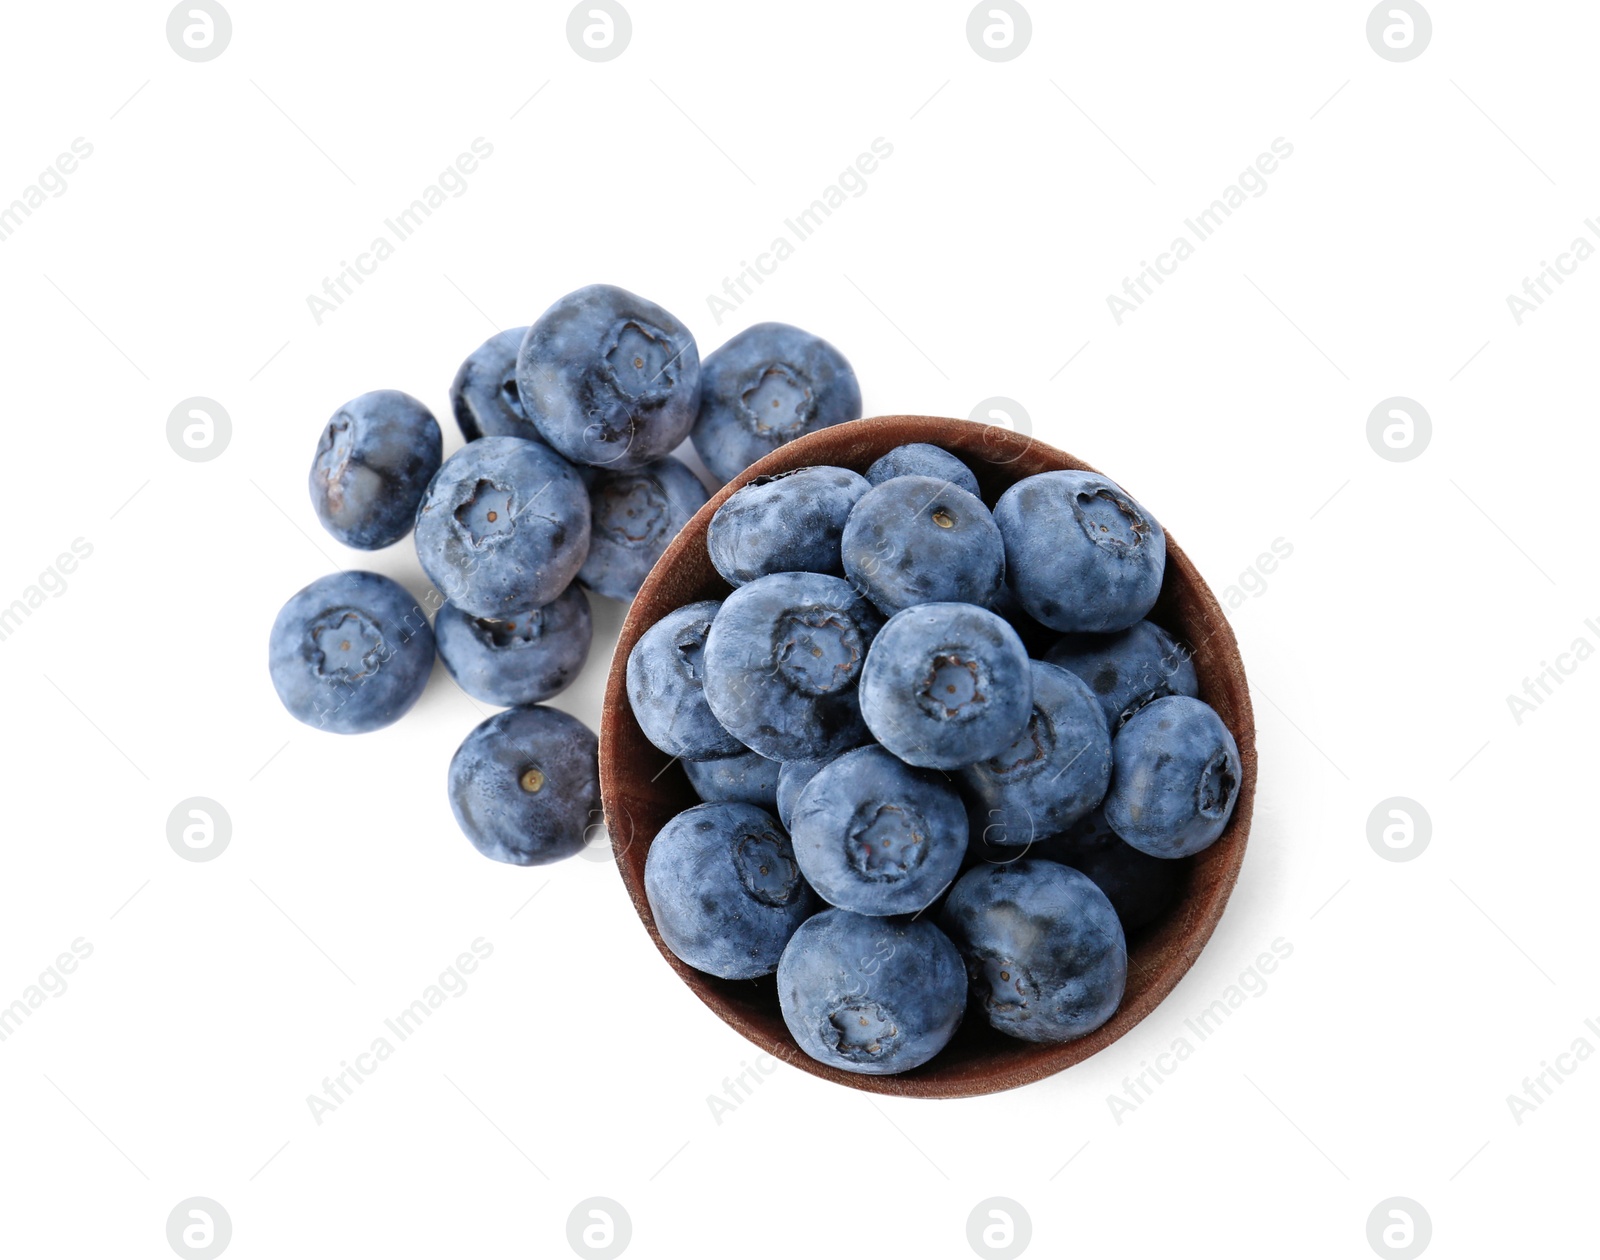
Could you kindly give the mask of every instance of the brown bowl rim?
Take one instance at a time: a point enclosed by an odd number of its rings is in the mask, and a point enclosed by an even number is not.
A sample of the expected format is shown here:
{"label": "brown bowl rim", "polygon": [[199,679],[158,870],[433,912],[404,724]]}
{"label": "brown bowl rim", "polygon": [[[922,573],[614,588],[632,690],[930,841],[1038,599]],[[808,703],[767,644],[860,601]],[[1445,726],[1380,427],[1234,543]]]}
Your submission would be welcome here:
{"label": "brown bowl rim", "polygon": [[[737,986],[699,972],[672,955],[655,927],[643,882],[644,859],[658,827],[642,832],[637,816],[645,812],[628,786],[630,763],[626,743],[642,744],[659,758],[633,719],[625,684],[626,660],[637,640],[662,614],[695,599],[722,598],[730,588],[710,571],[719,594],[696,594],[659,608],[663,590],[691,555],[698,567],[710,569],[704,543],[709,520],[730,495],[756,478],[815,464],[842,464],[863,471],[870,459],[907,442],[930,442],[979,465],[980,480],[997,481],[996,471],[1021,462],[1036,472],[1065,469],[1099,472],[1065,451],[1002,427],[945,417],[888,414],[807,433],[757,461],[713,495],[671,542],[635,596],[622,625],[607,679],[600,735],[600,781],[604,817],[608,821],[617,869],[641,922],[664,959],[705,1005],[758,1048],[817,1077],[866,1092],[906,1097],[959,1098],[999,1092],[1045,1079],[1096,1054],[1127,1034],[1162,1002],[1196,960],[1221,918],[1243,862],[1252,815],[1257,773],[1256,735],[1248,685],[1236,638],[1214,594],[1167,529],[1167,563],[1159,609],[1176,601],[1190,611],[1177,628],[1193,647],[1203,698],[1223,711],[1239,748],[1242,773],[1236,808],[1224,836],[1194,859],[1186,895],[1154,930],[1130,942],[1128,993],[1110,1021],[1084,1038],[1051,1046],[1000,1038],[995,1061],[968,1060],[941,1070],[940,1056],[907,1073],[880,1076],[845,1072],[813,1059],[798,1048],[780,1019],[760,1021],[732,996]],[[1196,620],[1207,633],[1198,644],[1191,632]],[[1153,948],[1159,956],[1154,965],[1142,962]]]}

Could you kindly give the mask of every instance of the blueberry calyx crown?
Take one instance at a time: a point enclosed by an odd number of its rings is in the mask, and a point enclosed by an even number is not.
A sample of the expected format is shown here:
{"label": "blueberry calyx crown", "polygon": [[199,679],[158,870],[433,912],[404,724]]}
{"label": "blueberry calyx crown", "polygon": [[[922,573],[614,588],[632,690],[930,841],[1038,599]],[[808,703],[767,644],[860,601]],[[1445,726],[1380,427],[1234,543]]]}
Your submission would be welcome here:
{"label": "blueberry calyx crown", "polygon": [[922,707],[938,720],[949,720],[970,715],[986,704],[989,698],[985,691],[987,679],[980,662],[952,650],[935,652],[930,658],[928,670],[918,691],[918,699]]}
{"label": "blueberry calyx crown", "polygon": [[649,475],[621,476],[603,485],[595,495],[594,523],[599,533],[611,541],[630,547],[653,544],[666,529],[669,506],[660,486]]}
{"label": "blueberry calyx crown", "polygon": [[900,1031],[893,1015],[877,1001],[846,999],[829,1015],[824,1032],[824,1043],[830,1045],[839,1056],[854,1062],[869,1062],[883,1058],[887,1052],[892,1050],[900,1038]]}
{"label": "blueberry calyx crown", "polygon": [[863,655],[860,634],[852,619],[845,613],[821,606],[792,610],[780,620],[776,631],[773,658],[781,675],[798,691],[807,695],[824,695],[847,687],[854,679]]}
{"label": "blueberry calyx crown", "polygon": [[775,834],[765,831],[749,833],[739,838],[734,847],[734,863],[739,879],[751,897],[765,905],[779,907],[791,904],[801,892],[801,879],[799,869],[786,844]]}
{"label": "blueberry calyx crown", "polygon": [[665,400],[678,383],[674,365],[683,351],[674,349],[671,337],[645,321],[630,317],[620,321],[613,329],[599,369],[618,396],[626,401],[642,405],[657,405]]}
{"label": "blueberry calyx crown", "polygon": [[1131,554],[1140,547],[1151,532],[1151,527],[1128,497],[1108,486],[1077,492],[1073,503],[1074,513],[1090,542],[1120,554]]}
{"label": "blueberry calyx crown", "polygon": [[513,491],[487,479],[480,479],[474,486],[470,495],[456,508],[454,516],[475,547],[487,546],[497,538],[510,534],[514,529],[516,512]]}
{"label": "blueberry calyx crown", "polygon": [[856,819],[850,829],[846,855],[851,868],[861,877],[875,883],[895,883],[919,866],[926,853],[926,826],[914,812],[893,804],[868,802],[858,810]]}
{"label": "blueberry calyx crown", "polygon": [[307,659],[314,674],[320,678],[345,682],[357,682],[375,672],[383,659],[384,642],[381,630],[364,614],[355,608],[337,607],[323,611],[308,627],[305,649]]}
{"label": "blueberry calyx crown", "polygon": [[786,363],[772,361],[751,374],[752,382],[740,392],[738,415],[757,436],[787,440],[801,434],[814,417],[816,409],[815,397],[804,376]]}

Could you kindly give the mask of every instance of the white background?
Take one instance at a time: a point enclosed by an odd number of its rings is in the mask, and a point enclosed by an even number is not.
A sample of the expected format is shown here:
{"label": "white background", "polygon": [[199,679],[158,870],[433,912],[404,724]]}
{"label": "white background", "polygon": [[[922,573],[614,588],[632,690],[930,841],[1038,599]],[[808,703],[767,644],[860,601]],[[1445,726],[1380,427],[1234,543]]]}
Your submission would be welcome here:
{"label": "white background", "polygon": [[[0,1004],[18,997],[80,936],[94,952],[0,1047],[5,1250],[12,1255],[163,1257],[172,1206],[204,1194],[231,1216],[231,1256],[564,1256],[568,1212],[595,1194],[625,1206],[635,1255],[969,1254],[965,1222],[980,1200],[1005,1195],[1032,1218],[1031,1254],[1368,1255],[1367,1214],[1396,1194],[1425,1206],[1437,1256],[1551,1254],[1588,1228],[1600,1063],[1587,1059],[1519,1126],[1505,1099],[1599,1020],[1592,707],[1600,664],[1589,660],[1518,724],[1505,700],[1600,618],[1591,548],[1600,262],[1588,262],[1519,327],[1505,300],[1600,213],[1594,5],[1434,4],[1432,45],[1403,65],[1371,50],[1364,2],[1032,6],[1032,43],[1009,63],[982,60],[966,41],[966,3],[629,4],[632,43],[604,65],[573,53],[565,4],[230,4],[232,44],[204,65],[173,53],[163,4],[10,5],[0,60],[0,206],[81,136],[94,153],[0,248],[7,461],[0,605],[20,596],[80,536],[94,552],[0,647],[7,725]],[[355,393],[400,387],[434,407],[455,450],[445,391],[460,360],[497,327],[526,324],[563,292],[596,280],[624,284],[686,319],[705,354],[748,323],[778,318],[826,335],[857,367],[868,413],[965,414],[992,394],[1021,402],[1037,434],[1118,477],[1169,526],[1220,594],[1281,537],[1293,553],[1232,615],[1255,690],[1262,775],[1240,886],[1205,954],[1157,1013],[1083,1066],[1016,1093],[961,1102],[893,1102],[830,1085],[780,1065],[719,1124],[707,1100],[757,1055],[672,978],[603,860],[521,871],[482,860],[454,828],[443,787],[450,753],[484,713],[438,669],[421,704],[394,728],[350,739],[296,725],[266,677],[266,630],[286,597],[333,566],[372,567],[423,591],[410,541],[371,557],[343,550],[316,526],[303,481],[323,422]],[[478,136],[495,148],[468,184],[320,326],[305,301]],[[305,1102],[479,936],[494,950],[458,995],[319,1126]],[[1119,327],[1105,300],[1280,136],[1294,147],[1269,182]],[[879,136],[894,148],[867,184],[720,326],[706,300]],[[1280,936],[1293,956],[1135,1111],[1114,1120],[1108,1100]],[[194,394],[227,408],[233,439],[213,462],[182,461],[166,442],[167,413]],[[214,862],[183,861],[166,842],[168,812],[196,794],[226,807],[233,840]],[[1381,460],[1366,440],[1367,413],[1396,394],[1428,409],[1433,441],[1410,463]],[[1384,861],[1367,842],[1368,813],[1395,794],[1427,809],[1433,842],[1414,862]],[[596,599],[597,645],[584,679],[555,703],[593,724],[621,608]]]}

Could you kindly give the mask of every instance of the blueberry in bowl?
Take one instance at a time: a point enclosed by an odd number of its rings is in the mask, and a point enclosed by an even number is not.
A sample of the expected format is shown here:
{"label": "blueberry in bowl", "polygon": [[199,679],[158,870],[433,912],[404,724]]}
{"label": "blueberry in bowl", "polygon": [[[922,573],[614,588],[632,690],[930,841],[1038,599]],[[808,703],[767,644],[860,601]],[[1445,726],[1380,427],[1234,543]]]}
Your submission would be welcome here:
{"label": "blueberry in bowl", "polygon": [[[652,840],[677,816],[701,803],[675,752],[653,745],[629,703],[626,662],[634,647],[656,624],[692,604],[722,601],[783,574],[767,574],[736,588],[717,572],[707,548],[707,527],[720,506],[756,479],[824,465],[864,475],[896,449],[923,443],[951,455],[973,474],[983,504],[998,503],[1010,488],[1034,476],[1064,472],[1100,477],[1081,461],[1038,440],[968,420],[894,415],[833,426],[780,445],[714,495],[664,553],[629,607],[608,682],[601,732],[601,787],[619,872],[637,913],[665,961],[710,1010],[768,1054],[838,1085],[901,1096],[962,1097],[1018,1087],[1061,1071],[1109,1047],[1154,1010],[1192,964],[1219,921],[1244,857],[1257,769],[1250,698],[1236,642],[1215,597],[1163,523],[1163,558],[1154,600],[1127,601],[1115,614],[1121,625],[1070,629],[1073,634],[1115,634],[1145,619],[1186,648],[1198,697],[1215,711],[1238,748],[1238,787],[1221,836],[1189,858],[1150,858],[1108,829],[1099,805],[1056,833],[1022,845],[990,845],[973,826],[974,793],[963,777],[971,767],[923,768],[958,793],[968,810],[968,871],[1043,859],[1077,870],[1104,893],[1122,924],[1128,961],[1121,999],[1105,1022],[1068,1040],[1029,1041],[996,1027],[965,993],[971,981],[965,961],[939,923],[953,886],[918,915],[871,916],[835,908],[819,910],[797,930],[788,947],[798,964],[828,916],[885,927],[925,923],[951,948],[965,1017],[928,1057],[884,1058],[885,1039],[911,1028],[891,1019],[887,993],[856,1002],[887,964],[875,951],[883,936],[838,961],[841,1002],[830,1008],[821,997],[803,1009],[783,988],[784,964],[775,977],[731,981],[692,967],[674,954],[657,929],[642,880]],[[826,767],[875,741],[864,720],[845,748],[809,751],[804,747],[759,749],[778,762],[779,814],[796,823],[795,805]],[[988,609],[1024,629],[1029,673],[1065,630],[1036,623],[1008,584]],[[746,692],[757,711],[772,708],[768,676],[774,663],[770,644],[753,654],[767,663]],[[861,623],[869,655],[886,625],[870,601],[862,600],[880,621]],[[1070,708],[1085,721],[1090,710],[1110,729],[1101,695]],[[837,662],[821,643],[804,648],[811,664]],[[848,1001],[862,1007],[843,1028],[831,1018]],[[807,573],[804,577],[839,580],[836,574]],[[889,941],[897,956],[912,945]],[[1014,735],[1005,748],[1025,750]],[[926,475],[927,464],[902,475]],[[943,1025],[927,1020],[939,1040]]]}
{"label": "blueberry in bowl", "polygon": [[994,1028],[1028,1042],[1067,1042],[1090,1034],[1110,1019],[1123,995],[1127,974],[1126,937],[1111,902],[1092,880],[1078,871],[1044,859],[1026,858],[1010,864],[977,866],[961,877],[944,903],[939,921],[966,961],[974,1005]]}
{"label": "blueberry in bowl", "polygon": [[979,483],[969,467],[963,461],[942,448],[926,442],[915,442],[896,447],[872,463],[865,471],[866,480],[874,487],[894,478],[906,476],[931,477],[958,487],[977,497],[981,494]]}
{"label": "blueberry in bowl", "polygon": [[1104,710],[1113,735],[1128,718],[1150,701],[1169,695],[1197,696],[1198,680],[1189,649],[1177,642],[1167,631],[1146,619],[1125,630],[1110,634],[1071,634],[1062,636],[1046,653],[1044,659],[1073,673],[1090,685]]}
{"label": "blueberry in bowl", "polygon": [[1112,769],[1112,740],[1102,709],[1087,684],[1064,669],[1039,661],[1029,662],[1033,706],[1021,733],[1001,753],[956,771],[972,806],[972,830],[989,844],[1016,849],[1058,834],[1097,808],[1109,786]]}
{"label": "blueberry in bowl", "polygon": [[777,778],[775,798],[777,816],[786,828],[791,825],[793,809],[799,798],[800,793],[813,777],[835,758],[829,757],[783,762]]}
{"label": "blueberry in bowl", "polygon": [[768,812],[747,803],[722,802],[701,804],[679,815],[654,838],[645,865],[645,884],[655,921],[675,955],[700,971],[726,979],[751,979],[775,972],[790,937],[815,910],[815,897],[800,873],[789,839]]}
{"label": "blueberry in bowl", "polygon": [[875,609],[842,579],[822,574],[797,572],[766,575],[730,592],[710,624],[702,663],[704,691],[710,709],[721,725],[752,750],[777,761],[801,760],[839,753],[869,741],[857,692],[869,646],[882,621]]}
{"label": "blueberry in bowl", "polygon": [[734,756],[699,760],[685,759],[680,763],[703,802],[743,802],[775,812],[777,785],[782,764],[747,750]]}
{"label": "blueberry in bowl", "polygon": [[673,609],[641,634],[626,657],[625,682],[627,701],[647,740],[672,757],[699,760],[730,757],[746,751],[744,744],[717,721],[703,692],[703,661],[705,642],[713,619],[721,606],[722,600],[703,600]]}
{"label": "blueberry in bowl", "polygon": [[1171,695],[1152,702],[1124,723],[1113,744],[1114,771],[1105,804],[1105,821],[1119,837],[1140,851],[1161,858],[1187,858],[1213,844],[1224,832],[1235,806],[1243,774],[1236,740],[1214,710],[1198,698]]}
{"label": "blueberry in bowl", "polygon": [[1007,581],[1024,610],[1040,623],[1060,631],[1107,632],[1125,629],[1146,616],[1162,589],[1166,536],[1160,523],[1130,495],[1109,479],[1087,471],[1063,470],[1026,477],[1009,487],[996,503],[993,516],[1004,539]]}
{"label": "blueberry in bowl", "polygon": [[998,615],[970,603],[941,602],[916,605],[893,615],[874,639],[861,674],[861,714],[876,740],[909,765],[956,770],[1003,754],[1025,733],[1032,707],[1030,663],[1017,633]]}
{"label": "blueberry in bowl", "polygon": [[847,469],[818,466],[755,479],[738,490],[713,514],[707,529],[707,545],[713,565],[725,580],[736,587],[770,573],[801,571],[844,576],[841,546],[847,519],[870,486],[860,474]]}
{"label": "blueberry in bowl", "polygon": [[871,745],[846,753],[825,766],[808,781],[792,807],[789,826],[797,860],[808,882],[828,904],[868,916],[915,914],[927,908],[949,886],[960,870],[968,841],[967,813],[955,788],[939,774],[905,764],[879,746]]}
{"label": "blueberry in bowl", "polygon": [[799,1048],[814,1060],[843,1073],[873,1075],[905,1072],[929,1061],[947,1045],[961,1023],[966,1007],[966,983],[960,955],[939,928],[924,919],[870,917],[835,908],[806,919],[790,939],[777,969],[777,993],[784,1022]]}
{"label": "blueberry in bowl", "polygon": [[840,542],[846,576],[888,616],[919,603],[960,602],[989,606],[1000,596],[1005,574],[1005,555],[1001,534],[991,514],[977,496],[948,481],[926,476],[899,476],[871,488],[851,510]]}

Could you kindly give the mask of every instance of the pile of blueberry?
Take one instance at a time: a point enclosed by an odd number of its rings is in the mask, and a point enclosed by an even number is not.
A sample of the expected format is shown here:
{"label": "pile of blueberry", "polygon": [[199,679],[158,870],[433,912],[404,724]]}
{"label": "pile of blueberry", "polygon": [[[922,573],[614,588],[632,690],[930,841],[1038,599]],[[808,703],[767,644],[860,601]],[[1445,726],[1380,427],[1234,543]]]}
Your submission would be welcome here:
{"label": "pile of blueberry", "polygon": [[643,879],[656,927],[669,949],[690,966],[728,980],[775,975],[782,1016],[799,1047],[820,1062],[855,1073],[899,1073],[926,1063],[951,1040],[972,998],[994,1029],[1029,1042],[1063,1042],[1087,1035],[1110,1019],[1124,994],[1127,938],[1159,921],[1185,886],[1187,859],[1222,836],[1235,805],[1242,773],[1236,742],[1216,712],[1201,700],[1191,653],[1147,618],[1162,587],[1166,539],[1160,524],[1118,485],[1096,474],[1057,470],[1017,480],[988,508],[972,470],[942,448],[917,443],[891,451],[862,474],[841,467],[810,467],[754,480],[728,498],[708,526],[709,557],[733,593],[673,610],[643,634],[627,659],[626,687],[639,728],[654,745],[681,761],[702,802],[668,821],[649,847]]}
{"label": "pile of blueberry", "polygon": [[399,584],[374,572],[346,571],[314,580],[283,605],[270,635],[270,673],[279,697],[294,718],[344,735],[376,730],[398,720],[422,694],[437,653],[463,691],[486,704],[508,706],[468,734],[449,767],[452,811],[466,836],[486,856],[522,866],[546,863],[577,853],[600,814],[596,735],[581,722],[542,703],[570,686],[589,656],[592,630],[588,592],[630,601],[657,559],[709,495],[697,475],[671,454],[687,439],[713,474],[726,480],[795,436],[861,416],[861,394],[849,363],[826,341],[787,324],[763,323],[740,333],[701,363],[694,336],[663,307],[614,286],[592,285],[562,297],[530,327],[503,331],[482,345],[460,367],[449,396],[466,445],[444,460],[440,426],[421,401],[396,390],[369,392],[340,407],[322,432],[308,480],[318,520],[342,543],[365,551],[389,547],[414,530],[419,564],[436,589],[434,622]]}

